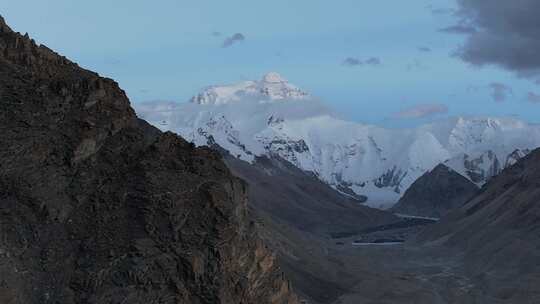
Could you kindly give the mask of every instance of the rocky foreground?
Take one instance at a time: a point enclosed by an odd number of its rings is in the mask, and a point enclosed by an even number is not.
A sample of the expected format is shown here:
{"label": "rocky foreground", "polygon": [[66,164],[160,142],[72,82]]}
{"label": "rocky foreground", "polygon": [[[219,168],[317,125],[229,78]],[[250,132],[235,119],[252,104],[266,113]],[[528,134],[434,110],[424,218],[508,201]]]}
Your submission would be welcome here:
{"label": "rocky foreground", "polygon": [[115,82],[83,69],[44,46],[38,45],[26,35],[15,33],[0,19],[0,303],[276,303],[297,303],[297,299],[276,263],[274,256],[259,240],[253,223],[248,219],[246,185],[240,180],[232,176],[218,154],[206,148],[197,148],[172,133],[162,133],[137,118],[125,94]]}
{"label": "rocky foreground", "polygon": [[[206,148],[198,148],[172,133],[163,133],[137,118],[125,94],[115,82],[83,69],[60,55],[11,30],[0,17],[0,303],[227,303],[295,304],[299,302],[283,272],[297,284],[299,292],[313,303],[355,304],[360,303],[540,303],[540,149],[518,160],[478,191],[442,165],[418,182],[420,191],[406,194],[415,212],[426,215],[444,215],[440,222],[424,226],[417,223],[420,219],[402,218],[361,206],[355,198],[342,195],[290,164],[274,159],[260,159],[252,165],[229,157],[226,164],[252,186],[249,192],[245,183],[232,175],[218,153]],[[262,236],[267,243],[261,241],[255,219],[263,224]],[[267,249],[265,243],[279,252],[278,258]],[[255,218],[248,210],[248,194]],[[389,239],[392,246],[378,246]]]}

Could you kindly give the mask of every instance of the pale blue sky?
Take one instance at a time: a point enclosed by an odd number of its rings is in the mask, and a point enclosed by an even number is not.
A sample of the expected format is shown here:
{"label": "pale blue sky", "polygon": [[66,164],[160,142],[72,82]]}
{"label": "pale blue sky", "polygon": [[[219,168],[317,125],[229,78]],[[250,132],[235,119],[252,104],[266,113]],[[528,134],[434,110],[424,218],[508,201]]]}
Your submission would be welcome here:
{"label": "pale blue sky", "polygon": [[[319,97],[349,119],[392,127],[414,125],[433,118],[407,120],[397,119],[395,113],[420,104],[445,104],[449,110],[448,115],[515,115],[532,122],[540,122],[540,105],[526,101],[528,92],[540,93],[540,86],[494,67],[473,68],[450,54],[463,42],[463,37],[439,32],[440,28],[451,25],[456,21],[451,14],[433,14],[430,8],[455,8],[454,0],[414,0],[406,1],[384,0],[374,1],[348,0],[326,1],[300,0],[249,1],[245,0],[214,1],[206,0],[191,1],[175,0],[145,1],[141,0],[89,1],[57,0],[3,0],[1,13],[15,30],[29,33],[34,38],[86,67],[118,81],[133,101],[162,100],[186,101],[206,85],[231,83],[246,79],[258,79],[266,72],[277,71],[293,83]],[[502,83],[512,88],[513,93],[503,102],[493,102],[489,87],[490,83]],[[348,57],[364,60],[376,56],[383,63],[379,66],[345,66],[341,63]],[[241,32],[246,39],[227,48],[221,47],[225,38]],[[418,47],[429,47],[431,52],[421,52]]]}

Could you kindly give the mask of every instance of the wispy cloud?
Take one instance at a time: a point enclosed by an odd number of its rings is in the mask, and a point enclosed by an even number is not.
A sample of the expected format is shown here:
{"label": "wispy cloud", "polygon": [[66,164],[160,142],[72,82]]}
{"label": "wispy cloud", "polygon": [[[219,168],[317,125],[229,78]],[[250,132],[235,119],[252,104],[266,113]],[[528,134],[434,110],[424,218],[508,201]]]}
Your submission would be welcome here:
{"label": "wispy cloud", "polygon": [[443,104],[421,104],[405,109],[394,114],[393,117],[399,119],[415,119],[424,118],[441,114],[446,114],[449,110],[447,106]]}
{"label": "wispy cloud", "polygon": [[540,104],[540,94],[537,94],[533,92],[529,92],[527,98],[528,101],[532,103]]}
{"label": "wispy cloud", "polygon": [[240,42],[245,41],[246,37],[241,33],[237,33],[227,38],[226,38],[223,43],[222,47],[225,48],[229,47],[235,44]]}
{"label": "wispy cloud", "polygon": [[368,65],[375,66],[381,65],[382,63],[380,59],[381,58],[374,57],[372,57],[363,62]]}
{"label": "wispy cloud", "polygon": [[364,65],[375,66],[381,65],[382,63],[381,59],[377,57],[371,57],[367,59],[363,60],[358,58],[353,57],[349,57],[344,60],[343,59],[342,65],[351,67]]}
{"label": "wispy cloud", "polygon": [[506,101],[509,96],[513,94],[513,92],[512,88],[505,84],[496,82],[494,82],[489,84],[489,87],[491,91],[491,95],[492,99],[496,102],[502,102]]}
{"label": "wispy cloud", "polygon": [[449,8],[439,8],[432,6],[434,5],[429,5],[426,7],[432,14],[437,15],[446,15],[453,14],[457,11],[455,9]]}
{"label": "wispy cloud", "polygon": [[418,47],[418,50],[421,52],[430,52],[432,51],[431,48],[423,46],[419,46],[421,47]]}
{"label": "wispy cloud", "polygon": [[347,66],[358,66],[363,64],[363,63],[360,59],[351,57],[347,57],[342,63],[342,65]]}
{"label": "wispy cloud", "polygon": [[463,24],[458,24],[456,25],[455,25],[439,29],[438,31],[441,32],[455,34],[464,34],[464,35],[476,33],[477,29],[472,26],[467,25]]}

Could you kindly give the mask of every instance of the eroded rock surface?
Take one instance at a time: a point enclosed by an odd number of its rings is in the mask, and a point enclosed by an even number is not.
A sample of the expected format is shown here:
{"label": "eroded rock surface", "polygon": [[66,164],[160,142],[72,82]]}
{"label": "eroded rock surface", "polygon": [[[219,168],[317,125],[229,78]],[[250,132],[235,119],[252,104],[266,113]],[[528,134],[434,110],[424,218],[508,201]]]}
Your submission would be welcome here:
{"label": "eroded rock surface", "polygon": [[44,46],[39,46],[26,35],[15,33],[0,19],[0,303],[297,303],[297,299],[276,263],[274,256],[259,239],[247,213],[247,192],[245,183],[231,175],[217,153],[205,148],[197,148],[172,133],[162,133],[137,118],[125,94],[114,81],[85,70]]}

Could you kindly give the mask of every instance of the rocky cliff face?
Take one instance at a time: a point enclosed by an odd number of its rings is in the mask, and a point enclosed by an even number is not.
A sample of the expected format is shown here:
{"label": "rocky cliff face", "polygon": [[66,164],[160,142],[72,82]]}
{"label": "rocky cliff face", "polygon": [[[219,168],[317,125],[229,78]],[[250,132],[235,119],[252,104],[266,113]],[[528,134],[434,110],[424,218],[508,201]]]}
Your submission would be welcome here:
{"label": "rocky cliff face", "polygon": [[460,174],[442,164],[440,164],[432,170],[426,173],[413,183],[396,205],[392,209],[394,212],[411,215],[439,218],[451,210],[460,207],[476,194],[479,189],[475,184]]}
{"label": "rocky cliff face", "polygon": [[252,222],[248,219],[246,186],[242,181],[232,176],[217,154],[206,148],[197,148],[172,133],[163,133],[138,120],[125,94],[114,81],[85,70],[25,36],[15,33],[0,19],[0,303],[298,303],[288,283],[276,265],[274,257],[259,240]]}

